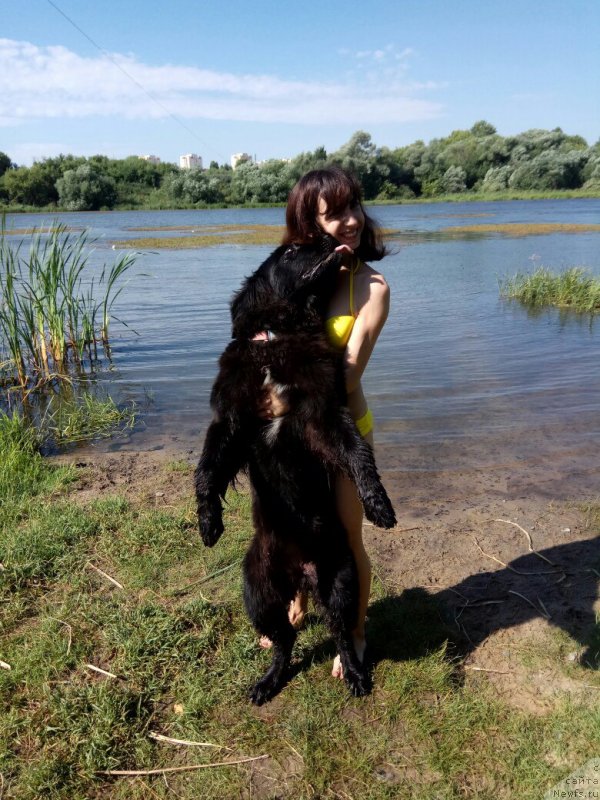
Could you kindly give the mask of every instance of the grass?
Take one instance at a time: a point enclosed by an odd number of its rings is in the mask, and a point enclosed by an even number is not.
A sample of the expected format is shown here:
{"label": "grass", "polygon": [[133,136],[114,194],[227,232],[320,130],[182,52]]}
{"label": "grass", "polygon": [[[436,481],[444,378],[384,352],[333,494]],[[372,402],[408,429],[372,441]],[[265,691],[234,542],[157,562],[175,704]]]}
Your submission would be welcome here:
{"label": "grass", "polygon": [[63,225],[57,225],[45,232],[39,230],[34,233],[28,253],[24,254],[24,240],[15,246],[8,243],[4,228],[0,233],[0,289],[3,295],[0,310],[0,376],[4,384],[13,384],[25,391],[32,391],[48,383],[94,369],[98,362],[98,342],[108,348],[112,304],[124,287],[117,285],[136,260],[133,254],[122,255],[111,265],[105,265],[95,274],[89,266],[91,242],[87,233],[71,234]]}
{"label": "grass", "polygon": [[575,267],[556,273],[542,267],[531,273],[519,273],[500,282],[500,291],[502,296],[519,301],[530,308],[540,308],[552,306],[571,309],[580,312],[597,312],[600,308],[600,280],[593,277],[586,269]]}
{"label": "grass", "polygon": [[[374,693],[366,699],[354,699],[328,675],[333,651],[321,619],[313,613],[295,648],[298,671],[276,701],[258,710],[246,700],[247,689],[265,669],[271,656],[260,648],[242,610],[240,564],[251,531],[249,500],[245,493],[229,495],[225,536],[213,550],[201,548],[190,501],[159,509],[110,494],[84,505],[73,502],[74,469],[57,469],[39,457],[33,435],[18,418],[0,418],[0,661],[0,793],[4,800],[111,798],[294,798],[435,798],[542,796],[545,790],[599,751],[600,713],[597,707],[564,701],[542,718],[503,705],[483,675],[464,679],[446,644],[448,634],[431,599],[394,598],[376,581],[370,612],[371,638],[386,650],[376,666]],[[261,756],[268,757],[244,764],[154,775],[111,777],[106,770],[145,770],[224,763]],[[167,469],[191,484],[191,469],[175,461]],[[212,746],[185,746],[155,739],[157,734]],[[588,684],[595,676],[575,665]]]}
{"label": "grass", "polygon": [[61,446],[111,437],[133,428],[136,418],[135,406],[118,407],[112,398],[108,396],[103,398],[88,392],[77,395],[72,395],[68,398],[60,397],[53,407],[49,405],[39,427],[42,435],[56,446]]}

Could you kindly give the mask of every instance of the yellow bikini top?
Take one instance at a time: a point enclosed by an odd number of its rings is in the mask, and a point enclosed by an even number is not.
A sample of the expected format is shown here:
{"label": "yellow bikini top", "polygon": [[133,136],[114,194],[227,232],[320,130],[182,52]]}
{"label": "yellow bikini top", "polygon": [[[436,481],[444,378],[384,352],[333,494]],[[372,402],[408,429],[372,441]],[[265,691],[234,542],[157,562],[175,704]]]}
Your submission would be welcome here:
{"label": "yellow bikini top", "polygon": [[349,302],[350,314],[344,315],[333,316],[325,320],[325,326],[327,335],[332,345],[341,349],[346,346],[353,328],[356,317],[354,311],[353,286],[355,272],[360,268],[362,262],[358,261],[357,265],[350,270],[349,277]]}

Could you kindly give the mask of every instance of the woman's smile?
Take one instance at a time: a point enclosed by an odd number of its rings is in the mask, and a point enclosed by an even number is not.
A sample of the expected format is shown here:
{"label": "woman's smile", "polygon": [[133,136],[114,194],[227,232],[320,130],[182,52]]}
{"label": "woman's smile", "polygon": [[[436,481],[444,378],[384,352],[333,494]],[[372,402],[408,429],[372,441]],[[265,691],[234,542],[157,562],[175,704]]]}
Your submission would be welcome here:
{"label": "woman's smile", "polygon": [[335,238],[340,244],[347,245],[350,249],[355,250],[359,247],[365,222],[363,211],[360,205],[348,206],[341,211],[330,215],[328,211],[326,201],[320,197],[318,206],[317,223],[321,229]]}

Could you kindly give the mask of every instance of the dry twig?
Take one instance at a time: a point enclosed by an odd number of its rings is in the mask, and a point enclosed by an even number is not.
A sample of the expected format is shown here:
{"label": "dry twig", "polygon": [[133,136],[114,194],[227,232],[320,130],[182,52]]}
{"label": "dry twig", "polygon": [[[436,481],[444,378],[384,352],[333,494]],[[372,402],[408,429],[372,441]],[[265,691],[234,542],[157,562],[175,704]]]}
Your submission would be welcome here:
{"label": "dry twig", "polygon": [[68,638],[67,651],[66,655],[68,656],[70,653],[72,642],[72,626],[67,623],[59,619],[52,617],[47,618],[50,619],[64,626],[68,629]]}
{"label": "dry twig", "polygon": [[476,666],[471,666],[467,665],[464,669],[489,673],[504,674],[513,674],[509,671],[504,671],[484,668]]}
{"label": "dry twig", "polygon": [[494,561],[515,574],[523,576],[533,576],[549,574],[557,575],[555,570],[550,571],[530,572],[517,570],[494,556],[485,552],[481,547],[475,536],[472,535],[473,540],[480,551],[484,556]]}
{"label": "dry twig", "polygon": [[115,679],[119,677],[115,674],[110,672],[91,664],[88,663],[83,665],[87,668],[91,670],[104,676],[109,677]]}
{"label": "dry twig", "polygon": [[542,608],[538,608],[533,602],[523,595],[513,590],[508,590],[508,594],[513,594],[519,597],[525,601],[537,611],[543,615],[547,620],[551,619],[550,615]]}
{"label": "dry twig", "polygon": [[178,745],[204,747],[209,747],[228,750],[232,749],[225,746],[212,743],[178,739],[166,736],[153,731],[148,732],[148,736],[156,741]]}
{"label": "dry twig", "polygon": [[492,521],[498,522],[502,522],[516,527],[524,533],[527,538],[529,551],[548,563],[548,564],[552,566],[557,566],[542,554],[537,551],[533,548],[532,541],[530,534],[521,526],[517,523],[508,520],[497,518]]}
{"label": "dry twig", "polygon": [[213,578],[230,569],[240,564],[242,559],[237,559],[237,560],[228,565],[184,586],[179,588],[174,589],[168,593],[177,595],[184,592],[193,587],[209,581]]}
{"label": "dry twig", "polygon": [[102,570],[97,567],[90,562],[87,562],[86,566],[88,566],[114,585],[118,588],[124,589],[123,585]]}
{"label": "dry twig", "polygon": [[268,758],[268,754],[264,754],[259,756],[246,758],[223,762],[217,762],[177,767],[169,767],[145,770],[113,770],[97,771],[96,774],[120,776],[153,775],[180,772],[208,768],[212,768],[224,766],[231,766],[255,761]]}

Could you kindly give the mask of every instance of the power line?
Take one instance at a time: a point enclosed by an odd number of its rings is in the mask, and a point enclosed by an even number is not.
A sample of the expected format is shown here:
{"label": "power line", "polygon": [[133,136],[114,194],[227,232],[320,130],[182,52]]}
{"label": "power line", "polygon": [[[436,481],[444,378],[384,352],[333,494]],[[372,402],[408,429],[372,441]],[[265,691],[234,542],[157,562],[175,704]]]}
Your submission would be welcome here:
{"label": "power line", "polygon": [[53,0],[46,1],[60,14],[83,36],[101,53],[107,58],[133,83],[153,102],[165,112],[168,116],[185,130],[201,144],[217,153],[221,158],[226,160],[224,155],[199,137],[196,132],[175,115],[162,103],[158,100],[135,78],[116,60],[105,50],[64,12]]}

